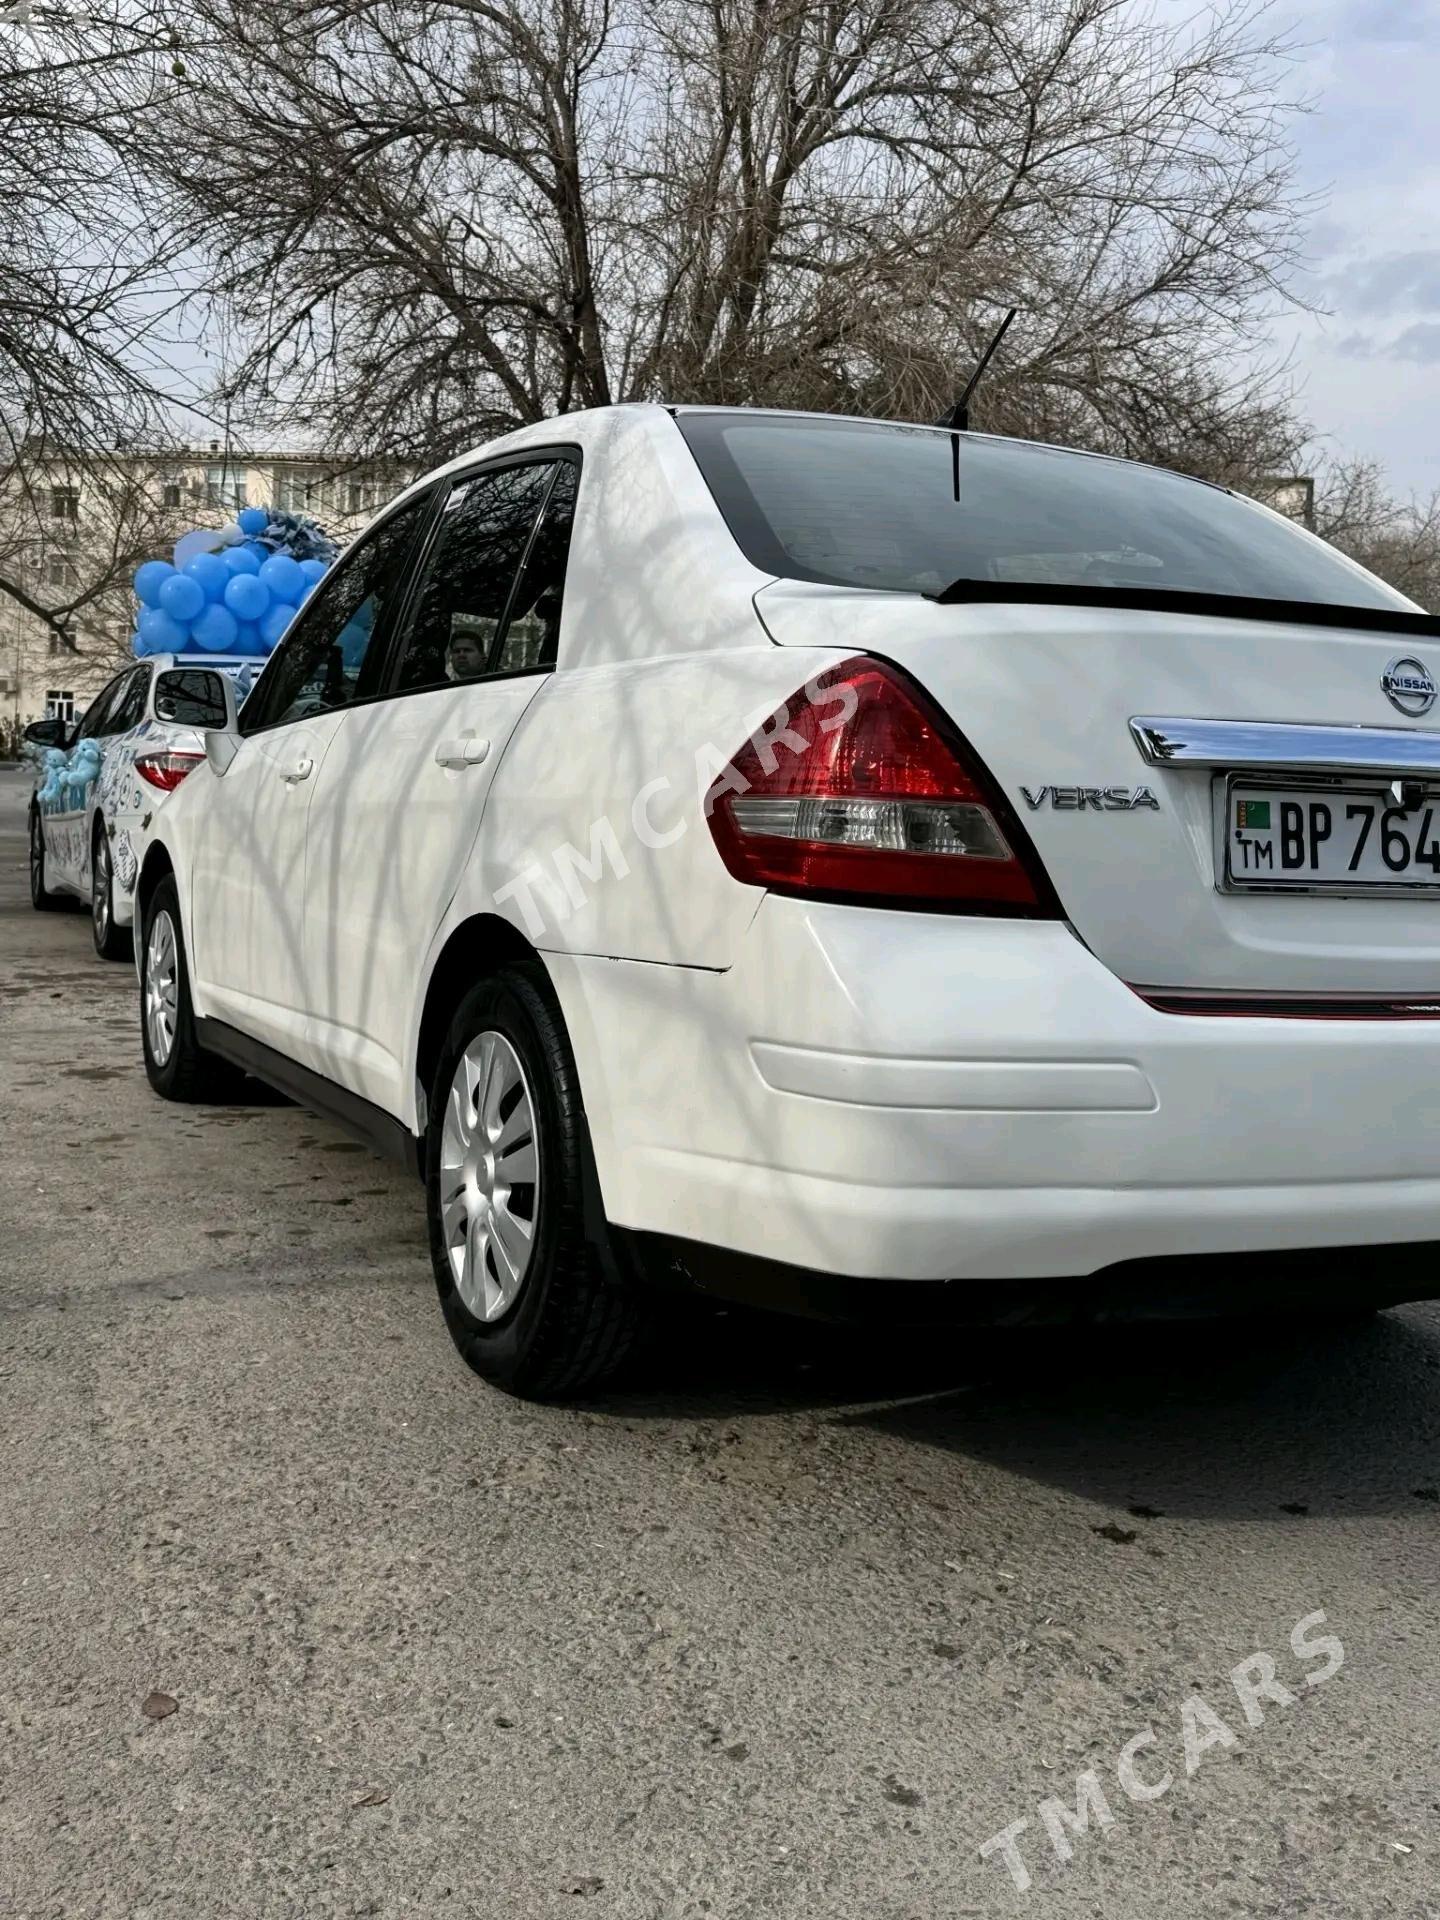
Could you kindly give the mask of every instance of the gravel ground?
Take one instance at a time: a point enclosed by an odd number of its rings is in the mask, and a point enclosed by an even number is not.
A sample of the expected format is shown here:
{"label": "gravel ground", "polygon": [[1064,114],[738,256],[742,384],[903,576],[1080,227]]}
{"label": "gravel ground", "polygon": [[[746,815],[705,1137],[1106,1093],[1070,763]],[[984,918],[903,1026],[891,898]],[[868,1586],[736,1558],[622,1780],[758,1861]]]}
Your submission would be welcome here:
{"label": "gravel ground", "polygon": [[[452,1352],[432,1293],[418,1187],[293,1105],[183,1110],[154,1100],[140,1070],[132,974],[94,959],[84,916],[32,914],[24,886],[24,779],[0,770],[0,1047],[6,1117],[0,1167],[0,1609],[10,1649],[0,1674],[0,1913],[41,1917],[408,1915],[516,1920],[950,1919],[954,1916],[1440,1916],[1440,1780],[1437,1775],[1440,1310],[1408,1308],[1338,1332],[1311,1326],[958,1340],[946,1350],[825,1336],[755,1319],[673,1315],[642,1379],[579,1408],[528,1408],[480,1387]],[[1062,1866],[1038,1809],[1093,1766],[1114,1823],[1074,1835]],[[1247,1725],[1229,1671],[1257,1651],[1273,1654],[1277,1689]],[[1338,1673],[1290,1649],[1295,1623],[1322,1608],[1345,1653]],[[1116,1760],[1149,1727],[1138,1773],[1174,1783],[1153,1802],[1126,1796]],[[980,1843],[1017,1820],[1028,1891]]]}

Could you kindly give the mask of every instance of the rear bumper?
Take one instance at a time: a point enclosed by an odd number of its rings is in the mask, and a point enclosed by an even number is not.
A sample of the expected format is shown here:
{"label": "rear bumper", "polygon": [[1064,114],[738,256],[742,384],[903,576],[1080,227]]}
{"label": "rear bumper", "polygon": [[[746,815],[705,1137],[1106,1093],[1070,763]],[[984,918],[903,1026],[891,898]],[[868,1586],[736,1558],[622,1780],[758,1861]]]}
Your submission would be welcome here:
{"label": "rear bumper", "polygon": [[1228,1255],[1182,1255],[1120,1263],[1090,1275],[1040,1280],[886,1280],[841,1276],[664,1235],[611,1231],[624,1245],[629,1269],[657,1291],[696,1293],[727,1303],[781,1310],[808,1319],[856,1325],[872,1323],[879,1309],[887,1325],[900,1327],[1085,1325],[1281,1314],[1293,1322],[1307,1315],[1440,1297],[1440,1243],[1316,1248]]}
{"label": "rear bumper", "polygon": [[608,1216],[619,1225],[814,1272],[880,1281],[1014,1282],[1090,1276],[1123,1263],[1189,1256],[1414,1244],[1440,1239],[1440,1022],[1190,1018],[1149,1008],[1058,923],[978,920],[822,906],[767,897],[728,973],[547,955],[575,1046]]}

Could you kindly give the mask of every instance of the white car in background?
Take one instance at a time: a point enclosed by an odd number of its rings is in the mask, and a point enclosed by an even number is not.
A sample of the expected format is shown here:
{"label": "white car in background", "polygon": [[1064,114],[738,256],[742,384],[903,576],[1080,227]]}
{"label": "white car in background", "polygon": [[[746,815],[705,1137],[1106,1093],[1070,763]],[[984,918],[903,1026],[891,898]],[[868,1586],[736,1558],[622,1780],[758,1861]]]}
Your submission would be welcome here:
{"label": "white car in background", "polygon": [[348,551],[289,628],[238,721],[206,734],[207,760],[151,822],[138,879],[142,1037],[150,1083],[168,1099],[206,1099],[249,1070],[408,1160],[425,1178],[433,1265],[450,1334],[476,1372],[517,1393],[572,1392],[613,1368],[636,1327],[644,1277],[874,1322],[1291,1304],[1294,1314],[1440,1294],[1440,834],[1440,735],[1433,712],[1440,624],[1314,537],[1259,505],[1193,479],[1101,457],[916,425],[737,410],[624,406],[531,425],[418,481]]}
{"label": "white car in background", "polygon": [[136,838],[154,811],[204,758],[204,730],[225,723],[226,705],[216,703],[215,672],[234,683],[241,701],[262,662],[226,657],[159,654],[125,668],[102,689],[76,725],[57,718],[31,723],[22,736],[32,749],[73,750],[84,740],[95,740],[99,753],[99,774],[74,804],[41,805],[39,784],[30,804],[29,863],[32,904],[39,910],[53,908],[67,894],[90,904],[95,951],[108,960],[129,958],[137,864]]}

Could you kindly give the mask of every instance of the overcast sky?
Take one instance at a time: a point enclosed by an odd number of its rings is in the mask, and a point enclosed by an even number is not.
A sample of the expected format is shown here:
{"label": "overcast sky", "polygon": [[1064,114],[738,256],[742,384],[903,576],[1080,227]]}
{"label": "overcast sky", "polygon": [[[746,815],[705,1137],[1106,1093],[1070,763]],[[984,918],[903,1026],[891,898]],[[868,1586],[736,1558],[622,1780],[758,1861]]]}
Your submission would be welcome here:
{"label": "overcast sky", "polygon": [[1280,317],[1275,328],[1278,350],[1292,351],[1301,411],[1336,449],[1381,459],[1397,492],[1440,489],[1440,0],[1314,0],[1303,6],[1287,6],[1307,47],[1299,80],[1314,110],[1295,127],[1303,185],[1326,201],[1310,225],[1310,294],[1330,310],[1319,317]]}

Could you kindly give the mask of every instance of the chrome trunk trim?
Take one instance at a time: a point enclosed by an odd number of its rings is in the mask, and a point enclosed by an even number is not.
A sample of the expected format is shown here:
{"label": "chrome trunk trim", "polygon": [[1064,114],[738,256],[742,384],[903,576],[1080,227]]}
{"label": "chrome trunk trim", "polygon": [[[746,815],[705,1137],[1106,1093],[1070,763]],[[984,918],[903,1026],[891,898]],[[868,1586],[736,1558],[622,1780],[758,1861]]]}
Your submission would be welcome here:
{"label": "chrome trunk trim", "polygon": [[1410,729],[1135,716],[1128,723],[1141,757],[1149,765],[1339,773],[1362,771],[1389,774],[1440,775],[1440,733]]}

